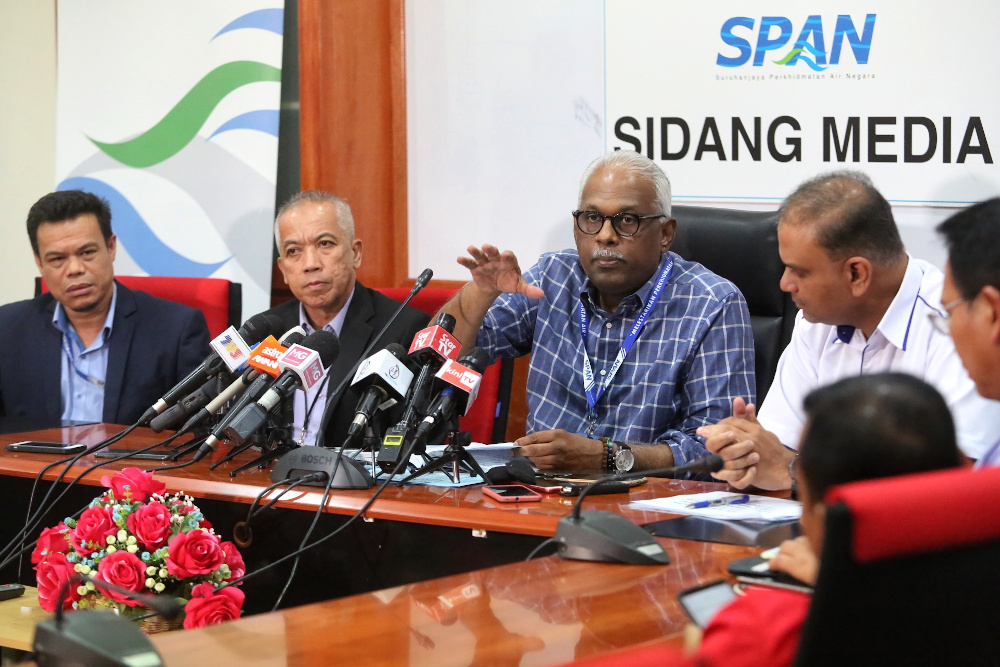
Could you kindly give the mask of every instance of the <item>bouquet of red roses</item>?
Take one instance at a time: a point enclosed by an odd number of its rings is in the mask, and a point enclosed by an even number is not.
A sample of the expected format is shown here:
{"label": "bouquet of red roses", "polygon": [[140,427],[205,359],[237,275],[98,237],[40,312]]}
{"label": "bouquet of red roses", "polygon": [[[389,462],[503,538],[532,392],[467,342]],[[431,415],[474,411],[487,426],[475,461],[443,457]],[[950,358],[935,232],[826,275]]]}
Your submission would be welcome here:
{"label": "bouquet of red roses", "polygon": [[[193,628],[239,618],[245,595],[236,587],[219,588],[224,582],[244,576],[245,566],[241,555],[232,542],[222,542],[190,497],[182,494],[167,494],[165,484],[153,479],[153,475],[133,466],[100,480],[109,490],[92,501],[77,520],[68,518],[54,527],[43,530],[31,558],[35,566],[40,606],[47,611],[54,612],[60,587],[76,572],[137,592],[170,595],[185,604],[184,628]],[[71,590],[63,604],[65,609],[103,608],[116,610],[122,615],[135,618],[148,613],[138,602],[89,582]]]}

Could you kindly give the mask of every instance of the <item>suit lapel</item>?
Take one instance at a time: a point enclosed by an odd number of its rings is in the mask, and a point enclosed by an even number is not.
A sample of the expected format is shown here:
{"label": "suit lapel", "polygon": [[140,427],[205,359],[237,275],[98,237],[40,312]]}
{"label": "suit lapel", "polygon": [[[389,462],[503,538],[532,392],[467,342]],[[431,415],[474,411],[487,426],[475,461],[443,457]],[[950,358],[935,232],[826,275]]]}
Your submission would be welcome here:
{"label": "suit lapel", "polygon": [[[341,351],[330,369],[330,387],[334,388],[341,383],[346,375],[360,358],[374,331],[373,321],[375,314],[374,302],[369,289],[363,286],[360,282],[356,282],[355,291],[348,310],[340,336]],[[332,398],[333,403],[331,409],[335,409],[344,390]]]}
{"label": "suit lapel", "polygon": [[136,303],[132,292],[116,281],[118,292],[115,315],[109,345],[109,352],[105,382],[103,420],[108,423],[118,423],[117,414],[123,388],[124,380],[135,324]]}
{"label": "suit lapel", "polygon": [[57,423],[62,417],[61,388],[62,334],[52,323],[56,302],[50,295],[48,305],[43,307],[43,339],[40,346],[40,368],[38,373],[30,373],[26,376],[40,379],[42,390],[34,395],[45,397],[45,407],[44,412],[47,420]]}

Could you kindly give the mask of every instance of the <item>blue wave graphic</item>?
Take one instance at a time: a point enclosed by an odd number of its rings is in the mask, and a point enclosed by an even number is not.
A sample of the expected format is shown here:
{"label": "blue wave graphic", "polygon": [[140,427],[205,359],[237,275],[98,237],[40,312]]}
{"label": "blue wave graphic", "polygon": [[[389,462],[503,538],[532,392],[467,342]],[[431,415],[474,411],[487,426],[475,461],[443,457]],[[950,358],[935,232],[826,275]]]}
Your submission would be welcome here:
{"label": "blue wave graphic", "polygon": [[[814,71],[820,72],[825,71],[826,67],[821,66],[811,59],[801,53],[796,56],[793,62],[798,61],[804,62],[808,66]],[[792,63],[788,63],[791,65]]]}
{"label": "blue wave graphic", "polygon": [[184,277],[208,277],[228,261],[231,257],[218,263],[200,263],[189,259],[178,253],[161,241],[125,196],[109,185],[94,178],[82,177],[71,177],[63,181],[57,186],[57,190],[81,189],[104,198],[110,203],[114,231],[130,255],[142,270],[153,276]]}
{"label": "blue wave graphic", "polygon": [[227,32],[242,29],[259,29],[271,32],[279,35],[283,35],[283,16],[284,10],[280,8],[269,8],[250,12],[233,20],[213,36],[212,40]]}
{"label": "blue wave graphic", "polygon": [[820,50],[813,45],[809,42],[802,42],[795,45],[797,47],[803,48],[809,51],[813,56],[818,58],[822,56],[823,58],[827,55],[825,51]]}
{"label": "blue wave graphic", "polygon": [[232,130],[241,129],[256,130],[273,136],[278,137],[280,115],[278,110],[256,110],[241,114],[227,121],[215,130],[209,137],[210,139],[218,134]]}

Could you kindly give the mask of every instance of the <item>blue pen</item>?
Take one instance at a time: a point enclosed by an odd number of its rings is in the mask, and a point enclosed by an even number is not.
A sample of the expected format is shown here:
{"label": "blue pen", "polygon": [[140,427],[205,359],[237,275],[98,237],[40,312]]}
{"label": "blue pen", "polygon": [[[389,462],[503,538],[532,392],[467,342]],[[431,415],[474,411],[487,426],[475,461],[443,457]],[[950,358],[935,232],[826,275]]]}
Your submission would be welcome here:
{"label": "blue pen", "polygon": [[749,495],[744,494],[738,496],[706,501],[700,501],[689,504],[685,506],[688,509],[697,509],[706,508],[714,506],[740,504],[748,503],[750,499]]}

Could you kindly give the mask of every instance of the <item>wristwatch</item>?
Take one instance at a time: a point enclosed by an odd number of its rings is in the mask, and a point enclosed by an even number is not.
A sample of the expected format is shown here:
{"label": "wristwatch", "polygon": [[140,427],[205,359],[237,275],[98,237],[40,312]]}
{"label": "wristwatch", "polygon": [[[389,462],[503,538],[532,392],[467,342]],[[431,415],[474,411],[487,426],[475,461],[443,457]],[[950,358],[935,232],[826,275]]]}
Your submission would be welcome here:
{"label": "wristwatch", "polygon": [[633,452],[629,445],[625,444],[618,444],[618,448],[614,455],[614,464],[617,473],[623,473],[630,472],[634,466],[635,462],[635,457]]}

